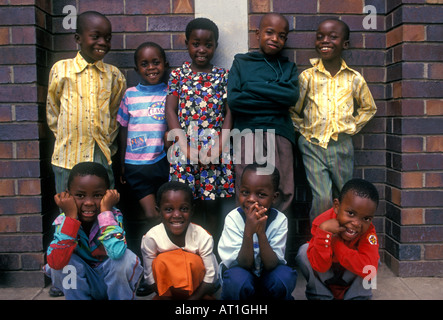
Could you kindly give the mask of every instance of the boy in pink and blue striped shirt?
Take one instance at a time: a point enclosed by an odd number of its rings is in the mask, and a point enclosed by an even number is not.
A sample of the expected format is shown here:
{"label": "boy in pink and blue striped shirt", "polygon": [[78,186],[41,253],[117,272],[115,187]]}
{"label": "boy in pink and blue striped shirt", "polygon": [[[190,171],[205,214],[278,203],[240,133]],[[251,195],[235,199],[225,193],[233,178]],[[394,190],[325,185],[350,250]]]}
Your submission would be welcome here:
{"label": "boy in pink and blue striped shirt", "polygon": [[167,126],[165,115],[165,99],[167,94],[166,71],[168,67],[164,50],[157,44],[150,42],[145,42],[137,48],[134,55],[135,63],[135,69],[141,78],[141,82],[136,86],[127,89],[123,98],[118,112],[117,119],[121,126],[120,131],[121,155],[121,180],[123,184],[127,182],[139,201],[147,219],[152,223],[158,222],[158,214],[155,208],[155,193],[162,184],[168,181],[169,168],[164,145],[164,136]]}

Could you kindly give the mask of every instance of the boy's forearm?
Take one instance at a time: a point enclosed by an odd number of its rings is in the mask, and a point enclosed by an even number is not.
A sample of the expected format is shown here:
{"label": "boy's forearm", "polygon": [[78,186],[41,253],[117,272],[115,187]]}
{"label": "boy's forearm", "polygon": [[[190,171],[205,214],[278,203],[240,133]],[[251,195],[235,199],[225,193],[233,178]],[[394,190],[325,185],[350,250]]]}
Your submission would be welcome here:
{"label": "boy's forearm", "polygon": [[259,244],[260,252],[260,256],[265,270],[271,270],[275,268],[279,263],[279,260],[276,254],[270,245],[265,233],[260,235],[258,235]]}
{"label": "boy's forearm", "polygon": [[244,234],[241,248],[238,255],[237,260],[237,261],[241,268],[249,269],[253,268],[254,262],[254,257],[253,240],[253,236],[251,235]]}

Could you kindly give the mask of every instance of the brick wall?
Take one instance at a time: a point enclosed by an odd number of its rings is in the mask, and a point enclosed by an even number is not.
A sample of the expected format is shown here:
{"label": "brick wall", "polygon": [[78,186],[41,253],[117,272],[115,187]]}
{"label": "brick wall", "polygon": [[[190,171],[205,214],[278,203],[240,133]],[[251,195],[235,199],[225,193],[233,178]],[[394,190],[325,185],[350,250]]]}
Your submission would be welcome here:
{"label": "brick wall", "polygon": [[[378,107],[378,114],[354,139],[356,154],[355,175],[372,181],[380,191],[381,201],[374,223],[380,235],[382,259],[400,276],[442,275],[443,265],[443,211],[442,193],[443,177],[442,158],[443,140],[441,123],[443,111],[442,89],[443,53],[441,42],[443,37],[441,0],[342,0],[338,9],[334,0],[291,1],[287,0],[249,0],[249,47],[256,50],[254,31],[263,12],[274,11],[283,13],[289,20],[291,29],[285,54],[298,65],[300,71],[309,66],[309,58],[316,56],[313,47],[315,30],[319,22],[327,17],[338,16],[348,23],[351,29],[351,49],[344,54],[349,65],[361,72],[368,82]],[[165,48],[171,66],[177,66],[188,57],[184,44],[184,27],[194,16],[194,0],[116,0],[101,2],[90,0],[0,0],[0,138],[0,286],[41,286],[45,282],[39,268],[44,261],[44,252],[51,234],[50,224],[57,213],[52,200],[54,189],[50,163],[53,139],[45,124],[45,100],[49,69],[55,61],[75,55],[77,48],[73,38],[73,30],[63,29],[63,7],[72,5],[80,11],[97,10],[107,15],[113,24],[112,50],[104,60],[119,67],[127,77],[129,87],[139,81],[133,69],[133,51],[141,41],[156,41]],[[303,166],[297,153],[296,162],[296,198],[294,202],[295,212],[290,218],[289,256],[293,255],[300,244],[307,240],[310,228],[307,213],[309,208],[310,192],[305,180]],[[374,31],[363,28],[363,8],[368,5],[376,6],[377,14],[377,27]]]}
{"label": "brick wall", "polygon": [[[340,10],[334,1],[296,1],[274,0],[250,0],[250,15],[249,19],[250,45],[251,49],[257,49],[258,45],[255,35],[255,31],[263,14],[271,10],[284,14],[290,24],[290,31],[284,54],[296,63],[300,72],[311,66],[308,59],[316,57],[316,53],[314,49],[315,33],[319,23],[323,20],[330,17],[338,17],[347,23],[351,29],[350,42],[350,50],[344,52],[344,57],[348,65],[362,73],[368,83],[378,108],[377,114],[359,134],[354,137],[355,155],[355,176],[367,179],[375,184],[381,196],[381,201],[374,220],[374,224],[380,235],[380,241],[382,249],[384,244],[384,217],[385,207],[386,145],[385,141],[386,121],[386,105],[385,82],[386,77],[385,58],[385,27],[384,23],[385,7],[385,1],[366,1],[377,9],[376,30],[365,30],[362,22],[366,15],[363,13],[364,1],[352,0],[340,2]],[[303,164],[300,155],[296,149],[296,185],[294,207],[295,212],[290,219],[290,226],[291,230],[288,243],[288,247],[290,258],[294,255],[299,246],[310,237],[310,224],[308,216],[311,198],[310,189],[306,181]]]}
{"label": "brick wall", "polygon": [[386,155],[386,195],[387,199],[385,229],[386,261],[397,274],[408,276],[443,276],[443,192],[442,188],[443,184],[443,129],[442,125],[443,105],[443,84],[441,80],[443,76],[441,59],[443,55],[443,28],[441,24],[443,11],[442,1],[392,1],[387,2],[386,29],[386,68],[387,72],[386,85],[387,100]]}
{"label": "brick wall", "polygon": [[42,150],[48,149],[44,144],[45,138],[44,118],[45,84],[47,80],[47,54],[50,44],[47,31],[50,26],[46,17],[51,7],[43,1],[37,5],[32,1],[11,1],[0,1],[0,78],[0,286],[40,286],[44,284],[40,268],[44,261],[42,234],[43,230],[44,194],[45,189],[42,183],[45,179]]}

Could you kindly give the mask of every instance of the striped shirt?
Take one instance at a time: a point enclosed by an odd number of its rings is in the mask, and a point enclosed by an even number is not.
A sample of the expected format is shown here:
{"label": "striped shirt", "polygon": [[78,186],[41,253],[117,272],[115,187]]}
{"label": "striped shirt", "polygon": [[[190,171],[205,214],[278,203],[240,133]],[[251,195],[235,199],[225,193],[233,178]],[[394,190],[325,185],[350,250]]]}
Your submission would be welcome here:
{"label": "striped shirt", "polygon": [[49,80],[47,102],[47,122],[56,139],[52,159],[52,164],[63,168],[70,169],[78,162],[93,161],[94,147],[96,142],[111,165],[111,156],[116,152],[117,148],[113,143],[118,133],[118,126],[116,118],[119,104],[126,87],[126,80],[117,67],[98,61],[89,65],[78,52],[75,58],[58,61],[51,69]]}
{"label": "striped shirt", "polygon": [[128,88],[121,102],[117,118],[118,122],[124,127],[128,127],[128,133],[125,157],[125,163],[135,165],[152,164],[162,159],[166,154],[164,150],[164,134],[167,128],[165,113],[165,102],[167,91],[167,85],[163,83],[155,85],[142,85],[140,84],[135,87]]}
{"label": "striped shirt", "polygon": [[[340,133],[353,135],[360,131],[369,120],[375,115],[377,108],[367,84],[361,74],[347,66],[343,59],[342,64],[340,69],[335,76],[331,76],[324,66],[321,59],[310,59],[312,67],[302,72],[299,76],[300,97],[295,107],[291,111],[291,115],[295,128],[310,142],[326,148],[331,138],[336,141]],[[356,110],[354,102],[359,106]]]}

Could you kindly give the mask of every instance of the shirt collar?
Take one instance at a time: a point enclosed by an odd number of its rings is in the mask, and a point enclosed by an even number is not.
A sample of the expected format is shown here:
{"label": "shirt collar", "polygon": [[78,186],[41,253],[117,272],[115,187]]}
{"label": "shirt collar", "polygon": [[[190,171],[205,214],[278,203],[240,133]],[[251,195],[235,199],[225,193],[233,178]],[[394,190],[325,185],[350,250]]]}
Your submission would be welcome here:
{"label": "shirt collar", "polygon": [[74,59],[75,71],[77,73],[78,73],[82,72],[84,69],[88,67],[88,65],[93,65],[97,67],[97,69],[101,71],[101,72],[105,72],[104,65],[103,61],[101,60],[95,62],[91,64],[86,61],[80,53],[79,51]]}
{"label": "shirt collar", "polygon": [[[320,72],[329,74],[329,73],[325,68],[322,59],[318,58],[313,58],[309,60],[312,66],[318,70]],[[347,66],[346,62],[342,59],[341,60],[341,65],[340,69],[337,73],[337,74],[346,69],[354,73],[356,71]]]}

